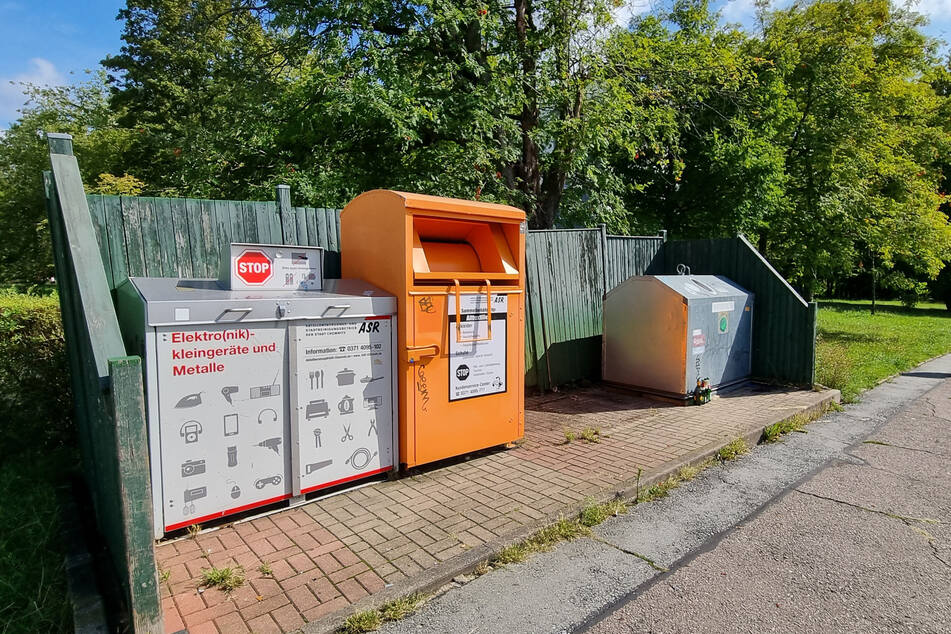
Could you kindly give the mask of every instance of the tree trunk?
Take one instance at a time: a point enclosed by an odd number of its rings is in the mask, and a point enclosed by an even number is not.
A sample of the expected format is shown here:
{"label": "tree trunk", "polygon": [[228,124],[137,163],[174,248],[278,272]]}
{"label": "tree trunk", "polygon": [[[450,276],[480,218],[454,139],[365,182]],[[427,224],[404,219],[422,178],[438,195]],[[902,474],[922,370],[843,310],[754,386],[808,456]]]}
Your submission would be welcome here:
{"label": "tree trunk", "polygon": [[534,52],[534,42],[530,38],[535,32],[531,0],[515,0],[515,28],[522,73],[521,84],[522,108],[519,117],[519,122],[522,140],[522,155],[514,167],[519,186],[525,197],[523,205],[529,217],[529,224],[535,228],[551,228],[554,218],[545,218],[540,206],[541,180],[539,165],[539,150],[531,135],[538,126],[539,114],[536,94],[536,72],[537,64]]}

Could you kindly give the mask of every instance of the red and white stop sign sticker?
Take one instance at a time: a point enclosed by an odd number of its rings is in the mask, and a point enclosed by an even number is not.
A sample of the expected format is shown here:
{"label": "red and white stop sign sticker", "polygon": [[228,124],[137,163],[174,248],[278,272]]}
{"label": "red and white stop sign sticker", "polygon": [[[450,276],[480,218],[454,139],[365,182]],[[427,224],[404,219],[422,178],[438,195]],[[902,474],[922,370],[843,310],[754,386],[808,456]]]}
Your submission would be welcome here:
{"label": "red and white stop sign sticker", "polygon": [[273,264],[271,259],[263,252],[259,250],[247,250],[235,259],[235,275],[248,285],[260,285],[265,283],[273,274]]}

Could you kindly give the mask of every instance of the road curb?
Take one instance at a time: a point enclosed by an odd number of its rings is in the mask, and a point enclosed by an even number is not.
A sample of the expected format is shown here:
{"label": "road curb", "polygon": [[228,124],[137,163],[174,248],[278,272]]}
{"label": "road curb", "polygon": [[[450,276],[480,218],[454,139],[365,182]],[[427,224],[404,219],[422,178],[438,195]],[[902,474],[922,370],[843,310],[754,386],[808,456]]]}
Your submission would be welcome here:
{"label": "road curb", "polygon": [[387,602],[417,593],[428,594],[436,591],[450,583],[456,577],[470,573],[481,563],[492,559],[505,548],[524,539],[564,517],[574,517],[592,503],[598,504],[617,499],[633,500],[639,493],[677,473],[682,467],[697,465],[716,455],[725,446],[739,437],[750,446],[759,444],[766,427],[804,414],[811,416],[825,411],[832,402],[838,404],[841,400],[840,390],[828,389],[818,393],[821,397],[814,403],[791,414],[775,414],[751,427],[739,435],[726,435],[703,447],[687,453],[641,475],[639,480],[636,475],[579,503],[562,508],[559,512],[550,514],[507,535],[485,543],[457,555],[399,585],[392,585],[380,592],[363,598],[348,606],[304,625],[300,630],[307,634],[326,634],[338,630],[351,614],[377,608]]}

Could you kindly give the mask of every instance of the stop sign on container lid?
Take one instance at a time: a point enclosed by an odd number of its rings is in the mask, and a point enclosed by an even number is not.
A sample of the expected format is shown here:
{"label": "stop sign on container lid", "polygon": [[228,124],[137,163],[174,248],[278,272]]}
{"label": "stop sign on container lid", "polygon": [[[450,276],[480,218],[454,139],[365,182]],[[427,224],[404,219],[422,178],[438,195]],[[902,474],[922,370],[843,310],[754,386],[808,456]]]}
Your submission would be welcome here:
{"label": "stop sign on container lid", "polygon": [[235,259],[235,275],[248,285],[260,285],[265,283],[273,274],[273,264],[271,258],[261,250],[247,250]]}

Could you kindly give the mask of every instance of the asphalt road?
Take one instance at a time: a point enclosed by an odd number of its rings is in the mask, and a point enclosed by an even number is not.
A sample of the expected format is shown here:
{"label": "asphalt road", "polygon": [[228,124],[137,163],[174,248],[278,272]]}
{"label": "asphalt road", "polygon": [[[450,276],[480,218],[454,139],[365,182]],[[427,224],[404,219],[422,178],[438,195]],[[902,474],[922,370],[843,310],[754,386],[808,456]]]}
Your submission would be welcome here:
{"label": "asphalt road", "polygon": [[598,527],[593,537],[578,540],[475,579],[428,602],[416,615],[384,626],[383,632],[513,632],[880,631],[951,632],[951,419],[951,358],[948,354],[867,393],[861,402],[809,425],[807,434],[791,434],[784,442],[760,447],[736,463],[712,468],[664,500],[643,505]]}

